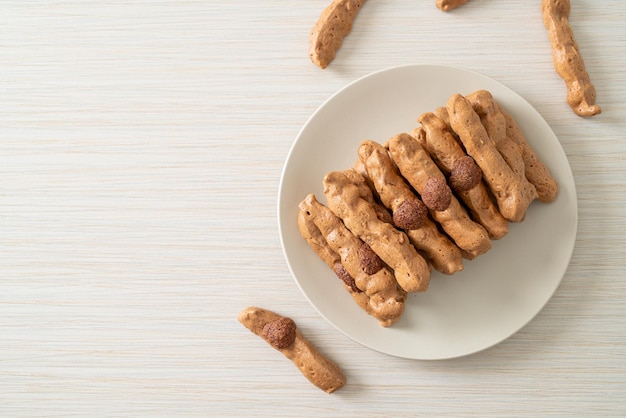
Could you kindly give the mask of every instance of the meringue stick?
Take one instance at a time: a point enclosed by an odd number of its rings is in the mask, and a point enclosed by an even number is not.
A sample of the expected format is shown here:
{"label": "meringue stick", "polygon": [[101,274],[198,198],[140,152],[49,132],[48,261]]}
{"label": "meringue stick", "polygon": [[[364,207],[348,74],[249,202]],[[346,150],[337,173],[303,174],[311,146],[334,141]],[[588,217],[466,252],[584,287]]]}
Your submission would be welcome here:
{"label": "meringue stick", "polygon": [[332,249],[324,237],[321,232],[307,214],[301,208],[298,213],[298,227],[301,235],[314,251],[329,267],[343,283],[344,287],[362,309],[370,314],[370,298],[357,287],[355,280],[348,272],[342,263],[341,256]]}
{"label": "meringue stick", "polygon": [[[471,258],[475,257],[488,251],[492,245],[487,231],[479,224],[471,220],[466,211],[460,204],[447,185],[446,178],[420,143],[410,135],[406,133],[400,133],[389,140],[389,153],[403,176],[420,195],[429,208],[432,217],[455,243],[460,249],[465,251]],[[427,203],[432,200],[432,204]]]}
{"label": "meringue stick", "polygon": [[436,0],[435,5],[441,10],[445,12],[452,10],[468,2],[470,0]]}
{"label": "meringue stick", "polygon": [[516,176],[520,189],[526,192],[529,199],[534,200],[539,196],[534,185],[528,181],[525,172],[525,165],[522,155],[522,146],[517,142],[512,140],[507,134],[507,122],[505,117],[490,92],[483,90],[479,90],[465,97],[478,115],[487,133],[495,145],[497,150],[502,156]]}
{"label": "meringue stick", "polygon": [[[414,132],[414,138],[427,150],[431,157],[445,174],[449,176],[450,185],[460,199],[464,202],[470,213],[472,219],[482,225],[488,233],[491,239],[496,240],[505,236],[508,232],[508,222],[500,213],[489,195],[488,189],[482,179],[482,173],[473,160],[465,152],[449,130],[446,122],[434,113],[426,112],[417,119],[423,125]],[[448,111],[443,107],[446,117]]]}
{"label": "meringue stick", "polygon": [[331,4],[324,9],[312,30],[309,37],[309,57],[314,64],[323,69],[327,67],[334,58],[344,39],[350,33],[354,21],[360,8],[365,2],[365,0],[333,0]]}
{"label": "meringue stick", "polygon": [[419,292],[427,290],[430,279],[430,267],[426,261],[411,244],[406,234],[396,229],[390,224],[380,220],[371,204],[360,196],[359,188],[351,182],[348,176],[342,171],[326,173],[323,182],[325,195],[328,207],[340,218],[351,232],[369,245],[372,249],[394,272],[397,283],[407,292]]}
{"label": "meringue stick", "polygon": [[256,307],[248,307],[241,312],[238,317],[240,323],[255,334],[260,337],[294,363],[303,375],[315,386],[330,394],[343,387],[346,383],[346,377],[339,367],[333,362],[321,354],[314,345],[301,334],[293,320],[268,310]]}
{"label": "meringue stick", "polygon": [[558,191],[558,184],[551,174],[549,170],[536,153],[527,141],[525,136],[517,123],[511,115],[503,108],[499,106],[500,111],[504,115],[506,122],[506,129],[507,135],[510,139],[519,144],[525,168],[525,174],[527,179],[534,185],[538,195],[538,200],[545,203],[551,202],[556,198]]}
{"label": "meringue stick", "polygon": [[393,211],[393,222],[398,227],[404,229],[412,244],[424,253],[434,269],[442,273],[450,275],[463,269],[461,250],[440,232],[436,224],[428,218],[426,207],[413,192],[410,187],[399,174],[386,149],[381,145],[372,141],[364,141],[359,148],[359,156],[366,168],[368,174],[381,200],[386,207]]}
{"label": "meringue stick", "polygon": [[368,245],[352,234],[338,217],[316,199],[313,194],[309,194],[299,205],[301,216],[314,226],[325,239],[324,241],[331,251],[339,255],[341,265],[334,264],[334,269],[338,275],[348,275],[354,286],[349,286],[348,290],[359,305],[370,315],[376,318],[382,326],[387,327],[398,321],[403,313],[406,294],[398,285],[394,277],[393,273],[371,249]]}
{"label": "meringue stick", "polygon": [[354,280],[346,280],[336,272],[341,269],[341,258],[328,244],[321,232],[303,209],[302,210],[302,202],[299,207],[297,223],[300,234],[319,257],[323,261],[327,264],[329,268],[335,272],[344,283],[349,291],[357,293],[361,290],[356,287]]}
{"label": "meringue stick", "polygon": [[[487,133],[506,162],[516,175],[519,181],[523,182],[527,181],[525,174],[525,166],[521,154],[521,148],[518,143],[514,142],[507,135],[506,127],[507,123],[505,118],[496,104],[491,93],[485,90],[478,90],[466,96],[466,98],[472,106],[474,110],[478,115]],[[524,187],[530,187],[528,184]]]}
{"label": "meringue stick", "polygon": [[572,29],[569,23],[569,18],[571,5],[570,0],[542,0],[541,7],[544,26],[547,30],[552,49],[553,64],[558,75],[564,80],[567,90],[567,103],[578,116],[589,117],[601,113],[602,109],[596,103],[596,90],[590,79]]}
{"label": "meringue stick", "polygon": [[514,222],[521,222],[524,218],[527,209],[530,204],[537,196],[535,188],[530,188],[518,181],[517,176],[504,159],[497,149],[495,144],[487,133],[479,117],[467,99],[459,94],[455,94],[449,98],[446,105],[449,114],[451,127],[458,135],[468,155],[470,155],[483,172],[483,176],[497,202],[499,211],[505,219]]}

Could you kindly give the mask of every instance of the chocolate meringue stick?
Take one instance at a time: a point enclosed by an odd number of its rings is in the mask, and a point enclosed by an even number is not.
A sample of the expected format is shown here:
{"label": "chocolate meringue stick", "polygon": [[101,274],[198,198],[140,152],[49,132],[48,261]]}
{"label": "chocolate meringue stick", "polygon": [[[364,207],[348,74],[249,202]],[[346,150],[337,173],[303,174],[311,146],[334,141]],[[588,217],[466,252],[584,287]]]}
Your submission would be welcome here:
{"label": "chocolate meringue stick", "polygon": [[455,94],[448,99],[446,105],[449,114],[451,127],[458,135],[468,155],[472,157],[483,172],[483,177],[491,190],[497,202],[499,211],[505,219],[514,222],[521,222],[524,218],[527,209],[530,204],[537,196],[536,189],[528,182],[520,183],[517,176],[498,151],[494,142],[489,136],[481,121],[479,116],[474,110],[470,102],[463,95]]}
{"label": "chocolate meringue stick", "polygon": [[313,194],[309,194],[299,205],[298,226],[301,234],[318,255],[335,273],[344,283],[346,288],[358,305],[366,312],[378,320],[381,325],[386,327],[391,325],[399,320],[404,310],[406,293],[399,288],[392,272],[372,250],[369,246],[351,233],[334,213],[318,201]]}
{"label": "chocolate meringue stick", "polygon": [[426,112],[417,119],[423,125],[411,133],[429,153],[440,169],[448,175],[451,186],[470,211],[473,219],[486,229],[491,239],[500,239],[508,233],[508,222],[499,212],[496,206],[489,197],[486,185],[482,182],[482,171],[476,165],[473,159],[466,154],[454,137],[452,132],[448,125],[449,121],[446,107],[442,107],[435,112]]}
{"label": "chocolate meringue stick", "polygon": [[314,385],[330,394],[344,386],[346,382],[346,377],[337,365],[322,355],[311,342],[306,339],[298,330],[294,321],[271,311],[255,307],[248,307],[239,314],[238,319],[243,325],[255,334],[261,337],[269,344],[293,362],[304,376]]}
{"label": "chocolate meringue stick", "polygon": [[412,191],[410,187],[400,175],[386,149],[381,145],[373,141],[362,141],[358,153],[382,202],[393,211],[393,221],[396,226],[403,229],[416,249],[421,250],[437,271],[450,275],[463,269],[461,250],[439,231],[438,227],[427,215],[427,208]]}
{"label": "chocolate meringue stick", "polygon": [[359,187],[352,182],[346,172],[354,173],[352,169],[345,172],[331,172],[326,174],[323,181],[324,191],[328,206],[337,216],[343,220],[346,226],[355,235],[368,244],[377,255],[394,271],[394,275],[399,285],[407,292],[421,292],[427,290],[430,280],[430,266],[411,244],[406,234],[398,230],[394,226],[379,219],[373,206],[367,201],[361,197]]}
{"label": "chocolate meringue stick", "polygon": [[488,233],[481,225],[471,220],[466,211],[451,192],[447,185],[445,177],[427,152],[416,139],[406,133],[402,133],[395,136],[388,141],[390,155],[402,174],[421,196],[428,207],[433,218],[451,238],[454,243],[471,259],[488,251],[492,246]]}
{"label": "chocolate meringue stick", "polygon": [[601,113],[602,109],[596,103],[596,90],[590,79],[572,29],[569,23],[570,7],[570,0],[543,0],[541,6],[544,26],[547,30],[552,46],[553,63],[556,71],[565,82],[567,89],[567,103],[578,116],[589,117]]}
{"label": "chocolate meringue stick", "polygon": [[468,2],[470,0],[436,0],[436,6],[441,10],[445,12],[452,10]]}
{"label": "chocolate meringue stick", "polygon": [[323,69],[327,67],[334,58],[343,41],[344,37],[350,33],[354,21],[360,8],[365,2],[365,0],[333,0],[331,4],[324,9],[321,15],[311,31],[309,41],[309,55],[312,62],[319,67]]}

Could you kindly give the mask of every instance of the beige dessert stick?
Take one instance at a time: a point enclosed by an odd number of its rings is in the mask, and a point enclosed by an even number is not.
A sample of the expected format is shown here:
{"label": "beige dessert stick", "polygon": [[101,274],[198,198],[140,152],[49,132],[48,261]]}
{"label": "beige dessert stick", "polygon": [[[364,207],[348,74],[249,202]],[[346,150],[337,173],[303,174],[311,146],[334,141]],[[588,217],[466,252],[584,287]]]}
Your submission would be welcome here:
{"label": "beige dessert stick", "polygon": [[[472,106],[474,110],[478,115],[487,133],[504,159],[515,174],[521,183],[528,181],[525,175],[525,166],[522,157],[522,151],[520,145],[507,136],[507,124],[506,119],[497,105],[490,92],[483,90],[478,90],[466,96],[466,98]],[[534,187],[525,183],[523,187]]]}
{"label": "beige dessert stick", "polygon": [[[423,125],[412,134],[426,150],[442,171],[449,176],[449,183],[457,195],[465,204],[469,210],[472,219],[482,225],[488,233],[491,239],[496,240],[505,236],[508,232],[508,222],[499,212],[497,207],[491,199],[482,178],[482,173],[479,168],[474,170],[475,163],[464,151],[448,128],[448,124],[434,113],[426,112],[417,119]],[[447,117],[447,110],[444,108],[437,113]],[[477,172],[476,176],[471,174]]]}
{"label": "beige dessert stick", "polygon": [[470,0],[436,0],[436,6],[441,10],[445,12],[449,11],[458,7],[468,2]]}
{"label": "beige dessert stick", "polygon": [[313,344],[306,339],[299,331],[294,321],[271,311],[256,307],[248,307],[239,314],[238,319],[245,327],[260,337],[294,363],[303,375],[313,384],[324,391],[330,394],[343,387],[346,383],[346,377],[336,364],[322,355]]}
{"label": "beige dessert stick", "polygon": [[543,164],[527,141],[522,131],[511,115],[505,112],[498,104],[490,93],[484,90],[479,90],[466,97],[479,115],[488,133],[509,165],[520,178],[530,182],[537,191],[538,199],[543,202],[552,202],[556,196],[558,189],[557,183],[552,177],[547,167]]}
{"label": "beige dessert stick", "polygon": [[508,137],[517,143],[521,148],[523,162],[524,160],[526,178],[534,185],[538,195],[538,200],[545,203],[551,202],[556,198],[558,191],[558,184],[551,174],[550,171],[527,141],[525,136],[518,124],[510,114],[503,108],[499,106],[501,112],[505,117],[507,125],[506,129]]}
{"label": "beige dessert stick", "polygon": [[[471,220],[468,214],[448,188],[446,178],[427,152],[416,139],[406,133],[401,133],[389,140],[389,153],[403,176],[421,196],[424,201],[429,207],[431,215],[453,241],[472,258],[488,251],[492,245],[487,231],[479,224]],[[427,202],[439,203],[440,197],[448,194],[447,204],[440,206],[430,204]]]}
{"label": "beige dessert stick", "polygon": [[556,71],[565,82],[567,90],[567,103],[579,116],[588,117],[601,113],[601,108],[596,103],[596,90],[590,79],[572,29],[569,23],[569,18],[571,5],[570,0],[542,0],[541,4],[543,21],[548,33],[552,48],[553,63]]}
{"label": "beige dessert stick", "polygon": [[455,94],[448,100],[446,104],[450,118],[450,123],[453,129],[458,135],[468,155],[472,157],[483,172],[483,176],[498,204],[499,211],[508,221],[519,222],[523,220],[527,209],[530,204],[537,196],[535,188],[525,187],[528,182],[520,184],[515,173],[509,166],[497,149],[496,145],[487,133],[479,117],[467,99],[459,94]]}
{"label": "beige dessert stick", "polygon": [[344,39],[350,33],[354,21],[360,8],[365,2],[365,0],[333,0],[332,3],[325,8],[311,31],[309,39],[309,55],[312,62],[319,67],[325,69],[334,58]]}
{"label": "beige dessert stick", "polygon": [[534,198],[538,198],[538,193],[533,183],[529,182],[526,173],[526,165],[523,156],[523,149],[521,144],[508,135],[507,126],[507,119],[496,102],[491,93],[485,90],[479,90],[466,96],[466,97],[478,115],[489,136],[495,144],[497,149],[503,157],[516,176],[521,188],[528,191],[533,194]]}
{"label": "beige dessert stick", "polygon": [[393,212],[393,222],[398,227],[404,229],[412,244],[419,250],[423,252],[436,270],[442,273],[450,275],[463,269],[461,250],[440,232],[436,224],[428,218],[426,206],[421,202],[398,172],[386,149],[381,145],[372,141],[364,141],[359,148],[359,155],[376,190],[383,204]]}
{"label": "beige dessert stick", "polygon": [[324,192],[328,206],[338,217],[342,219],[347,228],[355,235],[368,244],[373,250],[393,271],[397,282],[406,292],[419,292],[427,290],[430,279],[430,266],[411,244],[406,234],[396,229],[390,224],[380,220],[373,206],[366,200],[361,197],[359,187],[354,184],[346,173],[338,171],[327,173],[323,180]]}
{"label": "beige dessert stick", "polygon": [[442,171],[449,177],[448,182],[457,195],[467,207],[473,220],[477,222],[483,226],[491,239],[496,240],[505,236],[509,231],[509,223],[500,213],[497,207],[490,197],[486,186],[482,179],[482,172],[471,157],[466,154],[449,130],[446,122],[433,113],[429,112],[420,115],[418,120],[423,126],[413,131],[413,136],[426,150]]}
{"label": "beige dessert stick", "polygon": [[316,228],[323,238],[328,250],[321,253],[320,257],[329,252],[338,255],[339,261],[334,257],[328,260],[327,264],[333,263],[332,267],[336,274],[346,282],[355,284],[348,286],[348,290],[363,309],[378,320],[381,325],[387,327],[398,321],[403,313],[406,296],[406,292],[399,288],[392,272],[371,248],[348,230],[340,219],[326,207],[317,200],[313,194],[309,194],[299,205],[300,211],[299,223],[308,230],[312,227]]}

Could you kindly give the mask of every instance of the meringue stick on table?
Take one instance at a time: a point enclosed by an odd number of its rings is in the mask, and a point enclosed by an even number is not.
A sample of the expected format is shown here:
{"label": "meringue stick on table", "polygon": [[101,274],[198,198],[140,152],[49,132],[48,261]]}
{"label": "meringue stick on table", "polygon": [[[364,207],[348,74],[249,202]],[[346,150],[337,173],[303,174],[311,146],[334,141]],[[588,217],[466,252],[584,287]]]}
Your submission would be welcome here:
{"label": "meringue stick on table", "polygon": [[268,310],[257,307],[248,307],[241,312],[238,317],[239,322],[255,334],[262,338],[269,344],[293,362],[303,375],[315,386],[330,394],[343,387],[346,383],[346,377],[339,367],[320,353],[314,345],[301,334],[293,320]]}
{"label": "meringue stick on table", "polygon": [[356,18],[358,12],[365,2],[365,0],[333,0],[332,3],[325,8],[311,31],[309,39],[309,57],[314,64],[323,69],[327,67],[334,58],[344,39],[351,31],[353,23]]}
{"label": "meringue stick on table", "polygon": [[468,2],[470,0],[436,0],[435,5],[441,10],[445,12],[452,10]]}
{"label": "meringue stick on table", "polygon": [[569,18],[571,5],[570,0],[542,0],[541,7],[544,26],[547,30],[552,48],[553,63],[556,71],[566,84],[567,92],[566,102],[578,116],[589,117],[601,113],[602,109],[596,103],[596,90],[590,79],[572,29],[569,23]]}

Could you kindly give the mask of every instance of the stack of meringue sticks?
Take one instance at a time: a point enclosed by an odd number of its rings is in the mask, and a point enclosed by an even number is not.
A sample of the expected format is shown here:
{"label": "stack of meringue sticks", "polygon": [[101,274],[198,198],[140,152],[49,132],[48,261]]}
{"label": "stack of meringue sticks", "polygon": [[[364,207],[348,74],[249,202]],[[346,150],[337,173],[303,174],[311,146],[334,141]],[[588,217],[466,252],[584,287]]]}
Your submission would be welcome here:
{"label": "stack of meringue sticks", "polygon": [[527,208],[535,199],[548,204],[556,198],[558,186],[548,169],[528,143],[516,122],[495,100],[489,91],[479,90],[466,96],[454,93],[444,106],[418,116],[419,125],[410,133],[396,134],[383,145],[367,139],[358,147],[358,158],[354,166],[345,170],[327,173],[323,179],[325,206],[311,193],[299,204],[298,219],[299,231],[316,254],[335,272],[358,305],[385,327],[397,322],[403,314],[407,293],[427,291],[432,268],[448,276],[463,270],[463,259],[472,260],[492,248],[492,242],[508,234],[508,222],[523,222]]}

